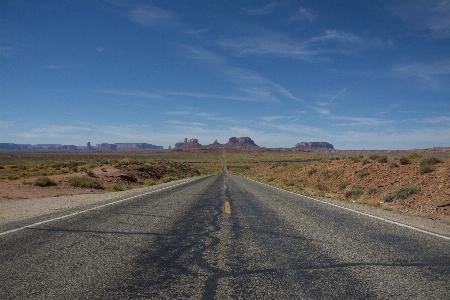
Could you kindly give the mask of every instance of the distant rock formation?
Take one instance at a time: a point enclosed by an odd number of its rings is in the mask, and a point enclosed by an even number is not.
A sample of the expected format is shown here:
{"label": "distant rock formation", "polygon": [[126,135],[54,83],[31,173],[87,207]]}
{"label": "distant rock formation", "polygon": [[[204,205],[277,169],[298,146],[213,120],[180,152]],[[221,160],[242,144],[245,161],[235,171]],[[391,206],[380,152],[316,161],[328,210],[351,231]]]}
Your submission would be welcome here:
{"label": "distant rock formation", "polygon": [[334,148],[332,144],[325,142],[300,142],[302,143],[297,143],[294,148],[299,149],[297,150],[308,151],[327,150],[334,150]]}
{"label": "distant rock formation", "polygon": [[90,142],[88,142],[86,147],[85,150],[94,150],[92,147]]}
{"label": "distant rock formation", "polygon": [[234,137],[231,137],[225,146],[225,147],[229,147],[236,148],[236,147],[243,148],[255,147],[259,147],[260,146],[256,145],[252,139],[248,137],[242,137],[238,138]]}
{"label": "distant rock formation", "polygon": [[198,139],[192,138],[188,140],[186,137],[184,140],[184,142],[180,142],[175,144],[175,149],[180,148],[193,148],[202,147],[202,145],[198,143]]}

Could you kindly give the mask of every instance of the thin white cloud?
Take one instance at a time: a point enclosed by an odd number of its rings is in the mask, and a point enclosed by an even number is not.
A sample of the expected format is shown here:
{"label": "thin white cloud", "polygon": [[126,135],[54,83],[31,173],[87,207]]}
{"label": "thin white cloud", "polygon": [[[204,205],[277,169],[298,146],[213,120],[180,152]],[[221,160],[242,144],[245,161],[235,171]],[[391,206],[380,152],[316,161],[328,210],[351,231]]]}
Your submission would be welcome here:
{"label": "thin white cloud", "polygon": [[386,2],[386,4],[394,14],[399,16],[415,30],[422,31],[428,31],[435,38],[446,38],[450,37],[450,2],[445,0],[421,0],[411,1],[405,0],[407,1],[400,1]]}
{"label": "thin white cloud", "polygon": [[206,124],[205,123],[195,122],[188,122],[176,120],[169,120],[164,122],[166,123],[181,126],[206,126]]}
{"label": "thin white cloud", "polygon": [[300,6],[289,19],[291,21],[301,21],[306,20],[311,22],[315,20],[315,16],[312,12],[311,9],[301,7]]}
{"label": "thin white cloud", "polygon": [[276,7],[278,7],[278,3],[273,2],[273,3],[266,4],[264,7],[253,8],[249,8],[247,7],[242,9],[246,14],[256,16],[262,15],[266,15],[271,14]]}
{"label": "thin white cloud", "polygon": [[345,55],[351,55],[367,48],[374,47],[379,47],[384,44],[376,39],[368,40],[348,32],[333,30],[326,30],[323,34],[305,39],[302,41],[295,40],[281,34],[268,31],[257,33],[249,33],[248,36],[244,36],[233,38],[223,38],[216,43],[225,48],[232,49],[236,54],[240,55],[259,54],[285,56],[308,60],[329,54],[334,53]]}
{"label": "thin white cloud", "polygon": [[153,99],[160,100],[164,99],[164,97],[158,94],[150,93],[142,91],[130,90],[99,90],[100,93],[107,94],[122,96],[126,96],[131,97],[138,98]]}
{"label": "thin white cloud", "polygon": [[260,119],[265,121],[268,122],[272,122],[278,120],[287,118],[288,117],[280,116],[264,116],[266,117],[261,117]]}
{"label": "thin white cloud", "polygon": [[450,75],[450,60],[445,60],[436,62],[428,63],[417,63],[402,65],[397,66],[393,68],[393,74],[400,77],[411,77],[420,79],[422,83],[432,88],[437,88],[448,87],[442,77]]}
{"label": "thin white cloud", "polygon": [[156,7],[148,5],[142,5],[144,6],[137,7],[132,9],[128,16],[130,20],[141,25],[151,28],[156,28],[174,25],[178,23],[178,19],[177,15],[173,12]]}
{"label": "thin white cloud", "polygon": [[394,122],[390,120],[382,120],[374,118],[351,117],[341,116],[331,116],[327,119],[333,120],[337,120],[350,121],[346,123],[342,123],[334,124],[334,126],[376,126],[389,124]]}
{"label": "thin white cloud", "polygon": [[425,118],[421,121],[424,123],[433,124],[437,124],[450,125],[450,117],[446,116],[439,116],[441,117],[429,118]]}
{"label": "thin white cloud", "polygon": [[182,111],[167,111],[163,114],[172,115],[189,115],[192,113],[189,111],[185,111],[186,110]]}

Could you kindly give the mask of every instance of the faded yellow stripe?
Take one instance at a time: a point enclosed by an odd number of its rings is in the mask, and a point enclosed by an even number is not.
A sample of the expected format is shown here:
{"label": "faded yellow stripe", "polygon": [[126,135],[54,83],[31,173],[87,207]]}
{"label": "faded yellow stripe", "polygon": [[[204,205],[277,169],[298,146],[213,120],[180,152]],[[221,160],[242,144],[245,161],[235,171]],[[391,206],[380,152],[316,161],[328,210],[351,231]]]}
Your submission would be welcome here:
{"label": "faded yellow stripe", "polygon": [[226,201],[224,207],[225,213],[227,214],[231,214],[231,210],[230,205],[228,201]]}

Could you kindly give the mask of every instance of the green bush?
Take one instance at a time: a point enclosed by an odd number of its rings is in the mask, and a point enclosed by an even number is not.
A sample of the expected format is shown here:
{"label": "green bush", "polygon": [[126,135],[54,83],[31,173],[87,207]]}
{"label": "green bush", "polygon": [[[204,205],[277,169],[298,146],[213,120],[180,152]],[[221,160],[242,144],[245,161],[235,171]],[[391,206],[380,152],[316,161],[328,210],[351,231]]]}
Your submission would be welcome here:
{"label": "green bush", "polygon": [[144,182],[145,185],[148,186],[152,186],[157,184],[157,182],[155,180],[151,179],[146,179]]}
{"label": "green bush", "polygon": [[357,176],[361,179],[367,176],[368,174],[369,176],[369,172],[368,171],[364,169],[364,170],[359,171],[357,174]]}
{"label": "green bush", "polygon": [[331,173],[327,170],[322,172],[322,176],[324,180],[327,180],[331,177]]}
{"label": "green bush", "polygon": [[370,156],[369,159],[373,160],[377,160],[381,157],[377,154],[374,154]]}
{"label": "green bush", "polygon": [[91,179],[93,178],[83,177],[73,177],[69,179],[69,185],[74,187],[91,188],[99,189],[103,189],[103,188],[98,181]]}
{"label": "green bush", "polygon": [[355,156],[350,156],[348,159],[356,163],[356,162],[360,162],[362,158]]}
{"label": "green bush", "polygon": [[391,162],[389,166],[391,169],[396,168],[400,167],[399,166],[396,162]]}
{"label": "green bush", "polygon": [[344,192],[344,196],[347,198],[356,198],[363,194],[365,192],[360,188],[346,188]]}
{"label": "green bush", "polygon": [[143,164],[143,165],[139,167],[139,171],[146,172],[150,172],[154,170],[154,168],[151,164],[147,163]]}
{"label": "green bush", "polygon": [[441,162],[437,157],[423,157],[420,162],[420,166],[427,165],[432,165],[432,166]]}
{"label": "green bush", "polygon": [[339,188],[340,190],[344,190],[350,183],[351,182],[346,181],[344,182],[343,182],[339,184]]}
{"label": "green bush", "polygon": [[376,194],[378,191],[379,190],[375,187],[370,187],[367,192],[367,194],[372,195]]}
{"label": "green bush", "polygon": [[316,173],[317,171],[317,169],[316,168],[312,168],[308,171],[308,175],[310,176]]}
{"label": "green bush", "polygon": [[36,186],[45,187],[50,186],[54,186],[57,184],[53,182],[53,181],[46,177],[41,177],[37,179],[34,184]]}
{"label": "green bush", "polygon": [[410,161],[408,157],[403,156],[401,157],[400,157],[399,161],[401,165],[405,165],[410,164]]}
{"label": "green bush", "polygon": [[433,170],[434,172],[434,168],[430,165],[423,165],[419,167],[419,174],[421,175],[432,172]]}
{"label": "green bush", "polygon": [[120,186],[116,184],[115,184],[110,188],[108,189],[109,191],[114,192],[123,191],[124,189]]}
{"label": "green bush", "polygon": [[341,169],[337,169],[333,171],[333,176],[336,180],[343,172],[343,170]]}
{"label": "green bush", "polygon": [[326,192],[330,190],[329,189],[326,185],[319,183],[317,185],[316,183],[316,188],[320,191]]}
{"label": "green bush", "polygon": [[369,164],[369,159],[365,158],[364,157],[361,161],[361,163],[363,166],[367,164],[368,162]]}
{"label": "green bush", "polygon": [[395,193],[395,198],[400,199],[405,199],[412,195],[417,193],[418,189],[417,187],[413,186],[405,186],[407,187],[402,187],[396,190]]}
{"label": "green bush", "polygon": [[384,200],[386,202],[390,202],[394,201],[395,197],[390,193],[386,192],[383,192],[381,196],[382,200]]}
{"label": "green bush", "polygon": [[388,160],[387,156],[382,156],[378,158],[379,163],[387,163],[388,161]]}

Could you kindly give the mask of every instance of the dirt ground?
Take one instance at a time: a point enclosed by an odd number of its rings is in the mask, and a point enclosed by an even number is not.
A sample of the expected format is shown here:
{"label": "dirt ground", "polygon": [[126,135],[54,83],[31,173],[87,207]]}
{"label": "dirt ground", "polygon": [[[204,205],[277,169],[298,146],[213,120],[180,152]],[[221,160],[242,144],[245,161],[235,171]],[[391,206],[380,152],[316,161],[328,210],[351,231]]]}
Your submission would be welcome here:
{"label": "dirt ground", "polygon": [[[450,223],[450,158],[441,159],[441,162],[433,166],[434,171],[421,175],[419,171],[420,158],[410,159],[411,163],[392,168],[389,163],[381,163],[376,160],[370,160],[364,165],[360,162],[354,162],[350,160],[332,160],[324,162],[314,162],[306,164],[280,164],[266,163],[248,171],[245,175],[273,184],[321,196],[337,198],[343,200],[366,204],[411,215],[438,220]],[[387,200],[386,194],[395,195],[396,191],[405,187],[414,187],[417,191],[404,199],[399,198]],[[353,189],[359,189],[362,194],[355,196],[345,196]]]}

